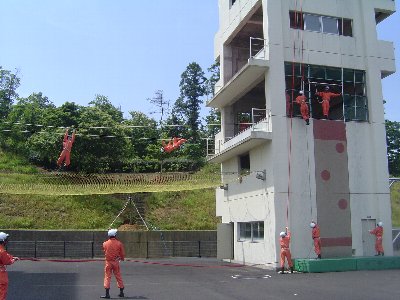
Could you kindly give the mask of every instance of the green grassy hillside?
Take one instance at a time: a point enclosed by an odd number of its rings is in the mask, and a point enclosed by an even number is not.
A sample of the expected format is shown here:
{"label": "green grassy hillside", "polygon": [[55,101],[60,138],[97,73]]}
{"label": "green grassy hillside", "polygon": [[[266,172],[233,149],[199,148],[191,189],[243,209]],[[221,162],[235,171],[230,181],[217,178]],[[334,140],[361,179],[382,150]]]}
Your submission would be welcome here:
{"label": "green grassy hillside", "polygon": [[[106,229],[122,209],[129,195],[102,195],[80,196],[52,196],[30,195],[10,195],[0,194],[0,229]],[[138,207],[149,226],[155,227],[166,230],[215,230],[219,219],[215,215],[215,189],[204,189],[200,190],[177,192],[143,193],[132,195]],[[12,172],[29,174],[38,172],[38,170],[16,156],[0,152],[0,171],[3,179],[7,178],[7,174]],[[400,183],[396,183],[392,186],[391,193],[393,227],[400,227]],[[118,226],[129,221],[138,224],[143,225],[134,208],[129,207],[115,222],[114,226]]]}

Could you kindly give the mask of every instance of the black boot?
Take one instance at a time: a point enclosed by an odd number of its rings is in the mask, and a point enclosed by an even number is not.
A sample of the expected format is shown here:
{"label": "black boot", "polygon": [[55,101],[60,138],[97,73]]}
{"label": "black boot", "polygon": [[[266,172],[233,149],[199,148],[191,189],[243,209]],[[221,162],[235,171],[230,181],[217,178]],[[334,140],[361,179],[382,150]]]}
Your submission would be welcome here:
{"label": "black boot", "polygon": [[125,288],[120,288],[120,292],[118,296],[120,297],[124,297],[124,291],[123,293],[124,289]]}
{"label": "black boot", "polygon": [[282,274],[284,274],[284,267],[281,268],[277,270],[281,270],[277,272],[279,273]]}
{"label": "black boot", "polygon": [[318,259],[321,259],[321,254],[319,254],[318,257]]}
{"label": "black boot", "polygon": [[306,125],[309,125],[309,119],[306,119]]}
{"label": "black boot", "polygon": [[294,272],[294,268],[292,267],[290,267],[290,272],[293,273]]}
{"label": "black boot", "polygon": [[381,255],[384,256],[384,252],[381,252]]}
{"label": "black boot", "polygon": [[110,298],[109,289],[105,289],[106,293],[105,295],[100,297],[101,298],[105,298],[109,299]]}

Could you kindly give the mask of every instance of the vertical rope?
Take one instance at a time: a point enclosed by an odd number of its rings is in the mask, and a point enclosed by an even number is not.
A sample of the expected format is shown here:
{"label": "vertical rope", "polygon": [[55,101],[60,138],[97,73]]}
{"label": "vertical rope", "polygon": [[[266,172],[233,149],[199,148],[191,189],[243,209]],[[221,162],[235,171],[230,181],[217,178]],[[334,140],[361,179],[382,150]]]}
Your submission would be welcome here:
{"label": "vertical rope", "polygon": [[[293,31],[293,47],[292,70],[292,83],[291,98],[291,102],[289,107],[290,111],[290,119],[289,138],[289,142],[288,165],[288,184],[287,191],[286,212],[286,226],[289,227],[289,213],[291,186],[291,166],[292,146],[292,142],[293,120],[294,95],[295,83],[295,67],[296,45],[296,40],[295,31]],[[294,17],[294,27],[297,28],[298,22],[297,4],[297,0],[295,0]]]}

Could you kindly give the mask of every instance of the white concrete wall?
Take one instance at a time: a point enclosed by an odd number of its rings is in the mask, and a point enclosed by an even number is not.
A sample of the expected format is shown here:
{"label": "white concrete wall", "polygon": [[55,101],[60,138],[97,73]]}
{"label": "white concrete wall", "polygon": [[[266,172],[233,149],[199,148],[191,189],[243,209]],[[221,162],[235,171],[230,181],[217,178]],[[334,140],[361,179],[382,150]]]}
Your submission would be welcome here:
{"label": "white concrete wall", "polygon": [[362,255],[363,251],[362,247],[361,232],[361,219],[375,219],[384,223],[385,232],[383,242],[386,255],[393,255],[393,250],[391,236],[392,223],[391,220],[391,211],[389,183],[387,167],[387,158],[385,152],[385,141],[379,137],[385,136],[383,124],[369,123],[362,123],[348,122],[347,127],[348,166],[349,172],[350,202],[352,221],[352,229],[353,249],[355,249],[357,255]]}
{"label": "white concrete wall", "polygon": [[[393,72],[395,69],[392,43],[377,40],[374,8],[394,10],[394,2],[389,0],[335,0],[313,0],[303,1],[303,8],[299,7],[299,1],[289,0],[237,0],[233,7],[229,9],[229,0],[219,0],[220,12],[220,27],[215,39],[215,57],[221,56],[221,75],[227,65],[231,69],[229,49],[223,45],[238,32],[251,13],[262,3],[264,15],[263,29],[269,48],[269,69],[265,81],[266,108],[271,109],[273,128],[273,141],[250,151],[251,171],[266,169],[268,178],[265,182],[256,179],[254,173],[242,178],[242,183],[225,175],[224,182],[230,182],[227,191],[217,189],[217,215],[222,216],[222,222],[235,222],[235,260],[247,263],[272,263],[279,260],[278,234],[288,224],[293,235],[291,245],[293,257],[313,257],[311,234],[309,224],[311,219],[317,220],[314,151],[312,125],[306,127],[303,120],[295,118],[292,124],[292,142],[290,188],[291,193],[288,199],[290,128],[290,119],[286,118],[284,67],[284,61],[299,61],[312,64],[366,70],[366,82],[370,123],[346,122],[350,196],[352,241],[356,256],[362,254],[361,227],[361,219],[369,217],[385,222],[384,246],[386,255],[391,255],[391,216],[387,166],[381,76],[381,72]],[[289,29],[289,9],[294,10],[294,3],[304,12],[353,19],[353,37],[349,37]],[[261,221],[265,222],[265,242],[237,242],[237,222]],[[222,163],[222,172],[238,172],[238,160],[234,158]],[[299,49],[303,39],[305,51],[297,50],[293,58],[293,43]],[[232,121],[231,117],[225,110],[226,117],[225,123]],[[286,209],[289,205],[289,218],[286,220]]]}

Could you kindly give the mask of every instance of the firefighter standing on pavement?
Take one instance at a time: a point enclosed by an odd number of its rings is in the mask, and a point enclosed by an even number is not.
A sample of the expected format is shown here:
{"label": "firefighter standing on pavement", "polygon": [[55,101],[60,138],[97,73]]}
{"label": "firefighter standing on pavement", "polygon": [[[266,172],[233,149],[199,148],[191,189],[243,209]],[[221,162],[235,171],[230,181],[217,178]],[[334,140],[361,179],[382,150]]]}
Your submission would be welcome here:
{"label": "firefighter standing on pavement", "polygon": [[320,231],[319,227],[313,220],[310,224],[310,226],[312,229],[312,237],[314,245],[314,250],[317,255],[318,258],[321,259],[321,248]]}
{"label": "firefighter standing on pavement", "polygon": [[291,253],[289,248],[290,240],[291,235],[288,229],[288,227],[286,227],[286,231],[280,233],[280,264],[281,268],[280,273],[284,275],[284,271],[285,259],[287,259],[288,265],[290,269],[291,273],[293,273],[293,265],[291,257]]}
{"label": "firefighter standing on pavement", "polygon": [[114,273],[117,283],[117,285],[120,290],[119,297],[124,297],[124,284],[121,275],[120,270],[120,266],[119,261],[123,261],[125,258],[125,253],[123,244],[118,240],[116,238],[117,233],[117,229],[108,229],[108,235],[109,239],[103,243],[103,248],[105,255],[105,264],[104,287],[106,292],[106,296],[101,296],[101,298],[110,298],[109,292],[112,273]]}
{"label": "firefighter standing on pavement", "polygon": [[10,265],[12,264],[19,259],[18,257],[14,257],[8,253],[5,249],[5,246],[7,243],[9,235],[3,232],[0,232],[0,300],[5,300],[7,295],[8,285],[8,276],[6,268],[6,265]]}
{"label": "firefighter standing on pavement", "polygon": [[371,230],[368,232],[376,236],[375,247],[375,249],[377,253],[375,256],[379,256],[380,255],[384,256],[384,252],[382,243],[383,231],[383,224],[382,222],[378,222],[377,226],[375,229]]}

